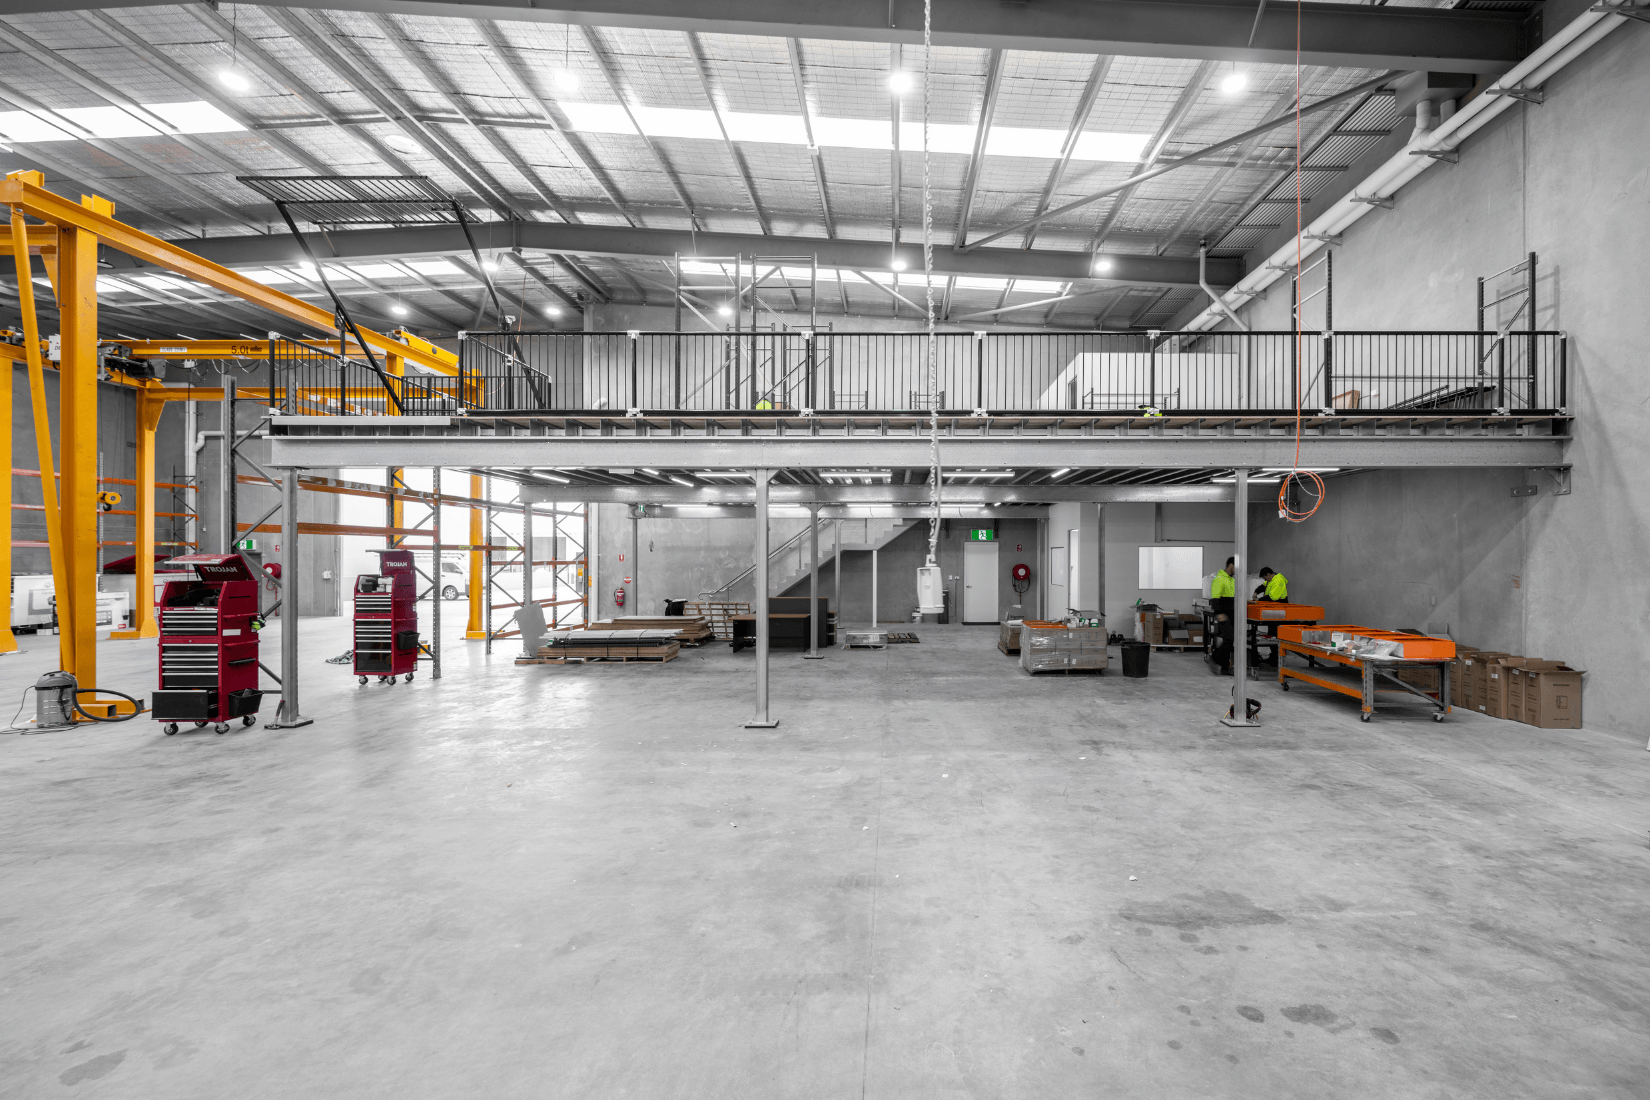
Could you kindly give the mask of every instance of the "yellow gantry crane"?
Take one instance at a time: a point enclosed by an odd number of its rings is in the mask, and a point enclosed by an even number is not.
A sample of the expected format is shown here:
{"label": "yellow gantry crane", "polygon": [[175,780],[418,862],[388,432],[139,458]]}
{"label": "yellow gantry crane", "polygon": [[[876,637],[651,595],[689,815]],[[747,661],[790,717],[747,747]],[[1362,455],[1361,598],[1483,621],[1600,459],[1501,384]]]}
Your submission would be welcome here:
{"label": "yellow gantry crane", "polygon": [[[0,203],[10,209],[10,225],[0,226],[0,245],[16,263],[23,332],[22,345],[0,343],[0,359],[27,363],[59,622],[61,666],[85,689],[97,686],[96,630],[98,477],[97,472],[98,345],[97,303],[97,248],[101,244],[237,297],[314,331],[334,330],[332,311],[289,295],[114,219],[114,203],[96,196],[82,196],[79,204],[45,189],[41,172],[20,170],[0,181]],[[152,603],[155,524],[155,434],[166,401],[222,397],[214,390],[169,388],[155,380],[112,375],[108,380],[136,390],[137,425],[135,485],[137,600],[135,628],[118,637],[152,637],[158,634]],[[54,463],[44,377],[47,368],[34,304],[33,257],[39,255],[55,295],[60,319],[58,451],[62,461]],[[360,339],[383,355],[387,375],[402,377],[408,364],[451,377],[460,374],[456,355],[408,334],[388,335],[361,328]],[[124,342],[133,358],[264,359],[270,354],[267,341]],[[484,636],[481,619],[480,507],[486,502],[465,499],[472,509],[470,540],[472,578],[468,637]],[[0,542],[0,565],[9,593],[11,572],[11,476],[0,478],[0,507],[7,518],[8,536]],[[11,386],[0,386],[0,430],[11,453]],[[354,339],[313,345],[334,354],[363,355]],[[428,494],[379,490],[397,510],[400,496],[419,499]],[[81,704],[110,716],[118,711],[115,700]],[[17,648],[10,629],[0,631],[0,654]],[[275,402],[281,395],[250,389],[241,392]],[[479,496],[479,478],[472,478],[472,497]],[[312,400],[312,395],[297,393],[295,403]]]}

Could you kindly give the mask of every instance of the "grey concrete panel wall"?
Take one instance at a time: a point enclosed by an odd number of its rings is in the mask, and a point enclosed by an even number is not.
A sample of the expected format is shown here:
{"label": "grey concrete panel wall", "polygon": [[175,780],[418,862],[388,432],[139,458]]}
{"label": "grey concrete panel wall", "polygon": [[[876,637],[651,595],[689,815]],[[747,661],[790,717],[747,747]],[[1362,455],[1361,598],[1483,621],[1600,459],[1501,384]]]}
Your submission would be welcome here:
{"label": "grey concrete panel wall", "polygon": [[[1139,548],[1145,545],[1203,546],[1203,574],[1218,570],[1232,551],[1234,513],[1231,504],[1170,503],[1157,506],[1150,504],[1109,504],[1102,506],[1107,567],[1105,578],[1107,628],[1132,637],[1135,602],[1142,601],[1177,610],[1190,610],[1199,590],[1142,590],[1139,586]],[[1158,541],[1156,506],[1162,509],[1162,542]]]}
{"label": "grey concrete panel wall", "polygon": [[[1568,405],[1577,418],[1567,456],[1574,466],[1572,495],[1556,497],[1545,473],[1420,471],[1333,479],[1324,509],[1305,525],[1279,525],[1268,508],[1254,509],[1257,548],[1336,614],[1382,627],[1447,622],[1460,642],[1571,662],[1587,670],[1585,718],[1589,726],[1643,735],[1637,696],[1650,640],[1650,592],[1639,579],[1650,534],[1650,440],[1643,409],[1650,396],[1643,360],[1650,336],[1642,269],[1650,242],[1650,26],[1628,22],[1546,84],[1544,105],[1517,105],[1466,143],[1458,165],[1437,165],[1399,193],[1394,210],[1373,212],[1348,230],[1336,256],[1336,328],[1464,329],[1473,324],[1474,280],[1515,263],[1530,250],[1540,254],[1538,325],[1570,333]],[[1246,311],[1256,328],[1288,326],[1286,283]],[[1509,490],[1524,482],[1540,487],[1536,498],[1513,499]]]}
{"label": "grey concrete panel wall", "polygon": [[[598,505],[597,543],[599,590],[593,593],[593,614],[598,619],[618,614],[661,615],[665,598],[695,598],[718,587],[753,563],[755,520],[719,518],[640,519],[640,571],[631,560],[631,525],[627,505]],[[807,525],[804,519],[777,516],[770,521],[770,541],[775,548]],[[721,598],[748,601],[754,597],[754,585],[748,578]],[[628,590],[625,608],[616,608],[613,591],[622,586]],[[622,578],[628,574],[638,581],[625,586]]]}

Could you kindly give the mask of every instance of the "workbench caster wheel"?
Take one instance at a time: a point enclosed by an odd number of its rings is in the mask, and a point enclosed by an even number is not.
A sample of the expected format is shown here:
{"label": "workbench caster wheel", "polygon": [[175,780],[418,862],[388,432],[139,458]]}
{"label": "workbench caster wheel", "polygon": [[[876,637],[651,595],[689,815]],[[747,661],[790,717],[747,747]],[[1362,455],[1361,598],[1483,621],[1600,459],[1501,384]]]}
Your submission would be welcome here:
{"label": "workbench caster wheel", "polygon": [[1360,713],[1360,721],[1365,722],[1369,722],[1373,716],[1370,713]]}
{"label": "workbench caster wheel", "polygon": [[214,726],[215,732],[219,735],[224,735],[229,731],[230,727],[227,723],[219,723]]}
{"label": "workbench caster wheel", "polygon": [[1282,690],[1286,692],[1290,690],[1289,684],[1285,681],[1286,682],[1280,682],[1279,686]]}
{"label": "workbench caster wheel", "polygon": [[1435,712],[1432,717],[1435,722],[1442,722],[1446,716],[1442,712]]}
{"label": "workbench caster wheel", "polygon": [[163,727],[163,733],[167,736],[174,736],[178,731],[179,726],[175,723],[169,723]]}
{"label": "workbench caster wheel", "polygon": [[409,683],[413,681],[414,677],[414,674],[409,672],[404,677],[405,682]]}
{"label": "workbench caster wheel", "polygon": [[258,718],[254,715],[247,715],[242,717],[242,723],[243,727],[252,727],[256,722]]}
{"label": "workbench caster wheel", "polygon": [[194,727],[198,729],[205,727],[208,723],[203,720],[198,720],[194,722]]}
{"label": "workbench caster wheel", "polygon": [[368,683],[368,678],[365,676],[358,676],[358,684],[363,686]]}

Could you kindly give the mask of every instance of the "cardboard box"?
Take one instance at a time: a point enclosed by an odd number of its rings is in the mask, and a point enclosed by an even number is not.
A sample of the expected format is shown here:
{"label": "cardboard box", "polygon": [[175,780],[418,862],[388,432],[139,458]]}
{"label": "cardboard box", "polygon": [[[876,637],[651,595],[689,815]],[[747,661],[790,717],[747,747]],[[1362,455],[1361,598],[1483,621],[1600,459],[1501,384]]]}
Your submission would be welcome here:
{"label": "cardboard box", "polygon": [[1479,651],[1466,659],[1465,664],[1464,684],[1473,702],[1473,709],[1477,709],[1477,704],[1487,688],[1487,675],[1486,666],[1490,661],[1511,655],[1498,651]]}
{"label": "cardboard box", "polygon": [[998,647],[1004,654],[1018,654],[1020,646],[1020,636],[1023,623],[1019,621],[1012,621],[1002,625],[1000,632]]}
{"label": "cardboard box", "polygon": [[1099,627],[1066,627],[1062,624],[1042,623],[1027,620],[1020,634],[1020,664],[1027,672],[1035,672],[1071,669],[1102,670],[1107,667],[1106,629]]}
{"label": "cardboard box", "polygon": [[1451,667],[1451,700],[1452,706],[1471,709],[1471,682],[1468,673],[1469,666],[1468,661],[1480,652],[1474,647],[1458,645],[1456,658]]}
{"label": "cardboard box", "polygon": [[1512,667],[1522,662],[1525,658],[1517,656],[1501,656],[1482,662],[1482,678],[1475,683],[1475,709],[1491,717],[1508,719],[1517,717],[1510,708],[1509,691]]}
{"label": "cardboard box", "polygon": [[1509,717],[1539,728],[1560,729],[1582,729],[1582,679],[1585,671],[1573,669],[1561,661],[1527,660],[1509,669]]}
{"label": "cardboard box", "polygon": [[1419,667],[1417,668],[1401,668],[1396,674],[1397,679],[1422,691],[1436,694],[1441,691],[1441,671],[1436,667]]}

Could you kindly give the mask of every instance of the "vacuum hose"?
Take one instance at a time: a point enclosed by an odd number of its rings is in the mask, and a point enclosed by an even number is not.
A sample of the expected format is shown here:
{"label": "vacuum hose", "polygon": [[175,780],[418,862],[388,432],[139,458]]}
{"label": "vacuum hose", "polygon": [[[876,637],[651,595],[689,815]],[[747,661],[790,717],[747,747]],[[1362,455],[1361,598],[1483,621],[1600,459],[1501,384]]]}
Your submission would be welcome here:
{"label": "vacuum hose", "polygon": [[[74,689],[76,698],[73,705],[76,712],[90,721],[101,723],[116,723],[129,721],[145,712],[144,705],[137,699],[124,693],[105,688],[78,688]],[[111,718],[99,717],[88,712],[78,704],[78,695],[86,693],[95,694],[99,692],[124,699],[133,704],[134,709],[132,713]]]}

